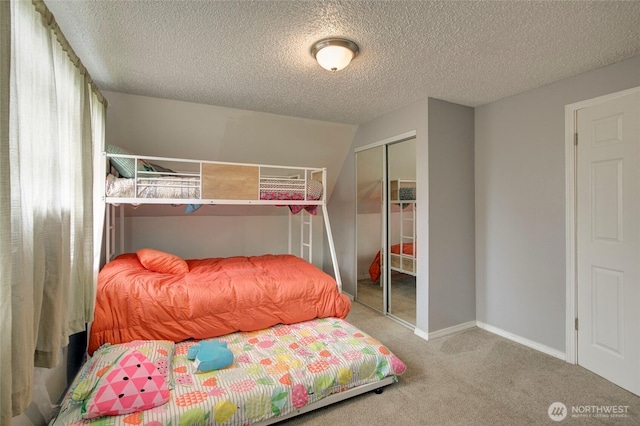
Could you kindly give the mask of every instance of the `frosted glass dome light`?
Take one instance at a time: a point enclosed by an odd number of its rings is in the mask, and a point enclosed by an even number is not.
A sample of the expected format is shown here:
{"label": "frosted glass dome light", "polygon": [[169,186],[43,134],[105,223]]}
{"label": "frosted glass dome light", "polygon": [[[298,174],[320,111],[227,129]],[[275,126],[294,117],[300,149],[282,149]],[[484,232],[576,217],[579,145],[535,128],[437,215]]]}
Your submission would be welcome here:
{"label": "frosted glass dome light", "polygon": [[356,57],[359,51],[358,45],[349,40],[332,38],[323,40],[316,42],[310,51],[321,67],[333,72],[341,70],[348,66],[352,59]]}

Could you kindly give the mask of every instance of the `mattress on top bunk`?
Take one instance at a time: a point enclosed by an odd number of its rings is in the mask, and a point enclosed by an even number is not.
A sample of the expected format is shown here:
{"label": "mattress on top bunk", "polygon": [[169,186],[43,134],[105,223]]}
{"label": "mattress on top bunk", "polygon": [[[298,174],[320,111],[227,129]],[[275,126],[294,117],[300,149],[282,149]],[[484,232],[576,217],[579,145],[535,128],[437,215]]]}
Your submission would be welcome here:
{"label": "mattress on top bunk", "polygon": [[137,189],[137,194],[134,193],[134,185],[135,179],[131,178],[120,178],[108,173],[106,180],[106,197],[131,198],[186,199],[200,199],[199,177],[176,177],[170,176],[159,178],[138,178]]}
{"label": "mattress on top bunk", "polygon": [[134,253],[123,254],[104,266],[99,272],[94,320],[90,329],[89,355],[104,343],[116,344],[136,340],[166,339],[178,342],[192,338],[201,339],[214,337],[237,331],[249,331],[263,329],[279,323],[290,324],[325,317],[346,317],[351,307],[351,299],[339,292],[336,282],[332,277],[301,258],[290,255],[268,255],[247,257],[214,258],[185,261],[176,256],[162,252],[145,249]]}
{"label": "mattress on top bunk", "polygon": [[[390,376],[394,382],[406,369],[405,364],[378,340],[368,335],[346,321],[338,318],[323,318],[290,325],[279,325],[254,332],[237,332],[214,339],[226,343],[234,357],[233,364],[225,369],[193,374],[193,362],[185,358],[189,349],[196,341],[181,342],[167,349],[166,344],[172,342],[134,342],[128,345],[104,346],[83,366],[63,401],[62,406],[54,425],[83,424],[83,412],[86,417],[116,409],[130,412],[101,418],[106,425],[129,425],[133,424],[160,425],[204,424],[247,425],[258,422],[276,422],[277,418],[310,408],[317,402],[328,396],[380,381]],[[168,400],[159,400],[147,410],[130,413],[135,405],[127,393],[137,393],[137,387],[121,392],[119,396],[103,397],[110,392],[106,377],[117,377],[117,362],[134,350],[143,351],[150,361],[159,364],[170,390]]]}
{"label": "mattress on top bunk", "polygon": [[[263,180],[260,184],[260,200],[279,200],[283,201],[290,200],[304,200],[306,195],[306,200],[316,201],[322,198],[323,187],[321,182],[314,180],[307,180],[306,184],[306,192],[304,186],[297,185],[292,187],[282,186],[287,183],[286,179],[275,180],[270,178],[269,180]],[[307,206],[299,205],[292,205],[288,207],[294,215],[304,209],[311,214],[315,215],[317,211],[317,205],[311,205]]]}
{"label": "mattress on top bunk", "polygon": [[[120,178],[108,173],[106,180],[106,197],[129,198],[187,199],[200,199],[200,179],[196,177],[165,176],[150,178],[138,178],[135,185],[136,179],[130,178]],[[323,190],[322,183],[316,180],[299,181],[294,184],[292,179],[265,179],[259,185],[259,200],[305,200],[305,192],[307,200],[316,201],[321,199]],[[137,194],[134,192],[137,186]]]}

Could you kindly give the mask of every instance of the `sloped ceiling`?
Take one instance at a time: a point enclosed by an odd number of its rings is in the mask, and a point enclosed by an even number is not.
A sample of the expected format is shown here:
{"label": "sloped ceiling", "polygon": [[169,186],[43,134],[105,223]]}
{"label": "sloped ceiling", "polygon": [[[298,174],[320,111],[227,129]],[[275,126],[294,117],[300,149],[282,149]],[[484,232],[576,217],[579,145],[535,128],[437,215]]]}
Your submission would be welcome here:
{"label": "sloped ceiling", "polygon": [[[100,88],[105,90],[343,123],[361,124],[428,96],[475,107],[640,54],[640,1],[443,1],[93,1],[46,1],[62,30]],[[331,36],[343,36],[360,44],[360,54],[347,69],[332,74],[319,67],[309,52],[314,41]]]}

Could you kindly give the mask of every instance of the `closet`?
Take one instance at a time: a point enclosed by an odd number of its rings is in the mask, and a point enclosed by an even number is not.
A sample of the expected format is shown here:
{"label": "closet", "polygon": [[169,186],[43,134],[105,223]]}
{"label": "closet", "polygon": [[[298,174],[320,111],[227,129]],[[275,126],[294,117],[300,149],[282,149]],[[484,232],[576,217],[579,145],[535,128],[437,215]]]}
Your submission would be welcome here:
{"label": "closet", "polygon": [[418,271],[416,259],[417,246],[416,233],[416,213],[418,206],[416,198],[416,153],[415,136],[356,150],[356,242],[357,260],[356,271],[357,277],[356,300],[370,307],[411,326],[416,324],[416,278]]}

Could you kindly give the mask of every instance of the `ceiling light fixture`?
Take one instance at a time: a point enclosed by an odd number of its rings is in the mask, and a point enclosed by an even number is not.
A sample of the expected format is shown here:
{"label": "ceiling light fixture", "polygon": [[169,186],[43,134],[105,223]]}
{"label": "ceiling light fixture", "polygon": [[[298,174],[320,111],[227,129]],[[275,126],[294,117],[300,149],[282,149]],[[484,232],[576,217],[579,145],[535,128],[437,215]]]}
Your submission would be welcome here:
{"label": "ceiling light fixture", "polygon": [[311,53],[321,67],[333,72],[341,70],[348,66],[352,59],[356,57],[359,52],[359,48],[357,44],[349,40],[340,38],[328,38],[319,41],[314,44],[311,49]]}

